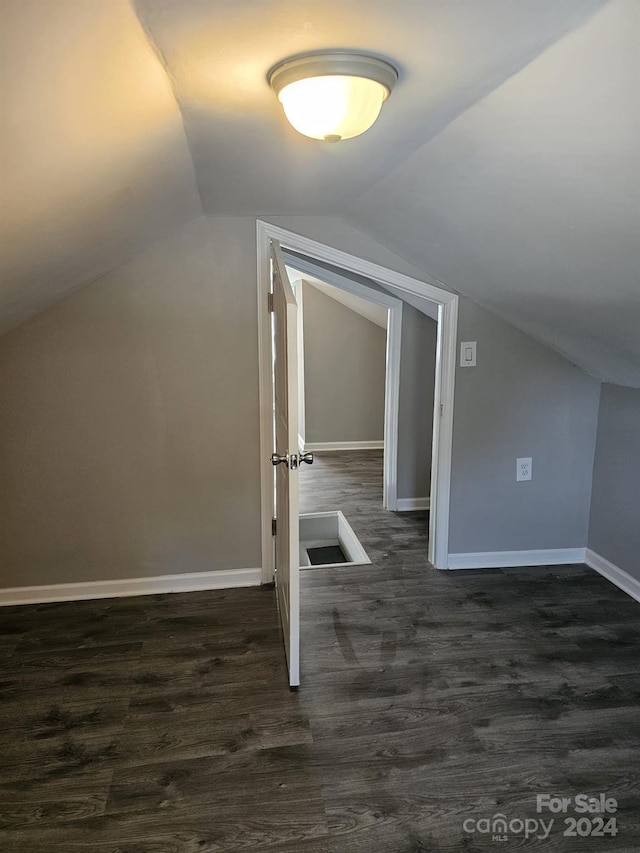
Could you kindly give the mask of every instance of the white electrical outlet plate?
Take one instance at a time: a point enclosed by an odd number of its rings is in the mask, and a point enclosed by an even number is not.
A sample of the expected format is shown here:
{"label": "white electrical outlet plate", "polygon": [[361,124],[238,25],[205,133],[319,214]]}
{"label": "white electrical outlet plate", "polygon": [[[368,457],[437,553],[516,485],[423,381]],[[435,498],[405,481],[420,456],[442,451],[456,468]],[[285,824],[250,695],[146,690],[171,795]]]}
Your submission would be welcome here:
{"label": "white electrical outlet plate", "polygon": [[517,481],[528,481],[532,479],[532,457],[517,458],[517,472],[516,477]]}
{"label": "white electrical outlet plate", "polygon": [[461,342],[460,347],[460,367],[471,367],[476,366],[476,352],[477,342]]}

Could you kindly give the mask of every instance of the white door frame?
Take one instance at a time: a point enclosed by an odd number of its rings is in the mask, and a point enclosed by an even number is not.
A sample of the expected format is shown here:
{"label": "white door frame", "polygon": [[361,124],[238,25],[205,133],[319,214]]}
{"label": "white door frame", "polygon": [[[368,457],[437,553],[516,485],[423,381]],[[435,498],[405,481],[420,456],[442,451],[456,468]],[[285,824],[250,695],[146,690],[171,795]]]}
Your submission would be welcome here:
{"label": "white door frame", "polygon": [[[386,341],[385,394],[383,439],[384,449],[383,506],[386,510],[396,511],[398,505],[397,488],[399,406],[400,376],[402,334],[402,317],[403,305],[402,301],[386,293],[377,291],[360,283],[323,269],[322,276],[326,283],[335,286],[387,309],[388,315]],[[317,276],[318,271],[312,271],[303,260],[296,260],[299,270]]]}
{"label": "white door frame", "polygon": [[277,239],[283,247],[315,259],[430,300],[438,305],[438,326],[436,360],[430,503],[429,560],[437,569],[448,569],[448,556],[453,415],[457,338],[458,296],[435,284],[415,279],[263,221],[257,219],[257,263],[258,331],[260,399],[261,503],[262,513],[262,560],[263,582],[268,583],[273,580],[274,561],[271,522],[273,515],[273,470],[270,460],[273,442],[272,425],[271,325],[268,310],[268,296],[270,289],[270,239]]}
{"label": "white door frame", "polygon": [[298,370],[298,428],[299,450],[302,454],[305,448],[306,436],[305,386],[304,338],[303,318],[304,314],[303,303],[303,296],[302,279],[292,281],[293,290],[298,305],[297,320],[297,348]]}

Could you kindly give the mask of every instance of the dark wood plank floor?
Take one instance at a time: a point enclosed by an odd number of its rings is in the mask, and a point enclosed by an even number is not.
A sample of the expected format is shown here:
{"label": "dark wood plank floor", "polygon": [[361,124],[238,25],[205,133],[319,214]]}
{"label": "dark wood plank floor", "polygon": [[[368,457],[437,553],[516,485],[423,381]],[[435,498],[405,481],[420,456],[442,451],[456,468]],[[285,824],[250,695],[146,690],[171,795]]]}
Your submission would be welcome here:
{"label": "dark wood plank floor", "polygon": [[[0,849],[13,853],[228,853],[401,853],[503,850],[637,852],[640,846],[640,606],[587,568],[571,568],[437,573],[426,561],[426,513],[392,514],[381,510],[381,455],[374,452],[323,455],[301,473],[302,511],[342,508],[373,560],[373,566],[306,570],[303,574],[303,687],[298,695],[288,692],[273,591],[265,588],[0,609]],[[536,818],[536,793],[570,796],[604,792],[619,800],[617,837],[565,838],[562,814],[547,840],[524,839],[513,832],[503,843],[463,829],[463,822],[505,813],[508,818]]]}

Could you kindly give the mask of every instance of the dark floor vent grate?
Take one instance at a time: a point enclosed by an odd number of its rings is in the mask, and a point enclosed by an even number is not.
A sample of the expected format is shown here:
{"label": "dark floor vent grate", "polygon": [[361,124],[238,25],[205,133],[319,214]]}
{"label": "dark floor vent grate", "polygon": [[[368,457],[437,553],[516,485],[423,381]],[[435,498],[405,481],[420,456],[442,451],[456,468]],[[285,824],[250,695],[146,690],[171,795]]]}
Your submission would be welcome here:
{"label": "dark floor vent grate", "polygon": [[348,560],[339,544],[330,546],[314,547],[307,549],[307,552],[311,565],[338,564],[343,564],[348,562]]}

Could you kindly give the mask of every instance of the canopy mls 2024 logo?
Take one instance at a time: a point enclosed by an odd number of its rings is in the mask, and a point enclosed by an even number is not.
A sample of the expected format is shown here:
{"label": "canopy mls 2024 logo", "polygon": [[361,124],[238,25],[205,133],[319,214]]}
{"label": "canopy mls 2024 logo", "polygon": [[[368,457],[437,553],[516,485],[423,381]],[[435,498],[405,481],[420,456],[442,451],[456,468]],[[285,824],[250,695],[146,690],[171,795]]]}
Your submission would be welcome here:
{"label": "canopy mls 2024 logo", "polygon": [[493,842],[504,842],[514,837],[522,837],[526,840],[547,840],[552,832],[557,832],[566,837],[615,837],[618,832],[616,813],[618,806],[617,800],[605,793],[594,795],[581,793],[573,796],[556,796],[548,794],[537,794],[536,799],[536,817],[509,817],[506,813],[498,812],[489,817],[467,818],[463,821],[463,831],[470,836],[490,835]]}

